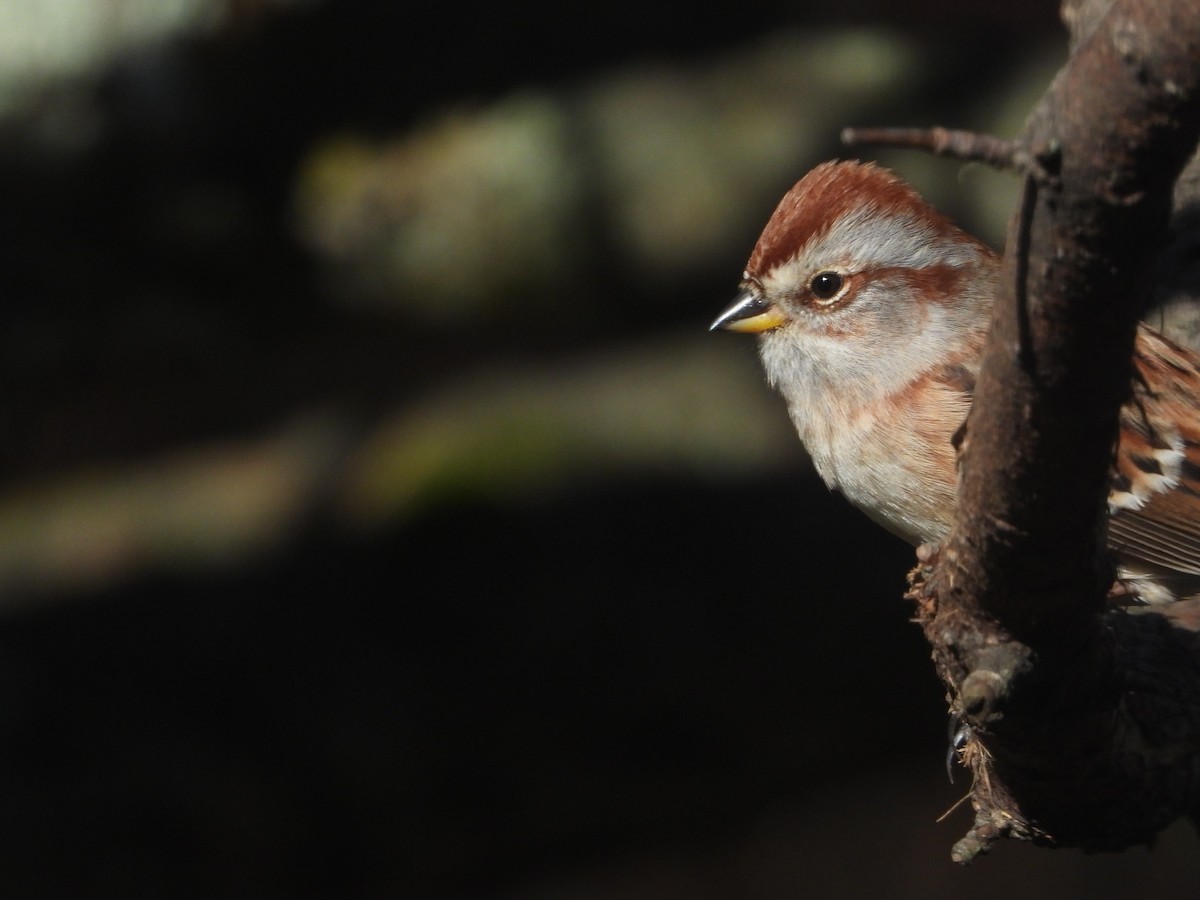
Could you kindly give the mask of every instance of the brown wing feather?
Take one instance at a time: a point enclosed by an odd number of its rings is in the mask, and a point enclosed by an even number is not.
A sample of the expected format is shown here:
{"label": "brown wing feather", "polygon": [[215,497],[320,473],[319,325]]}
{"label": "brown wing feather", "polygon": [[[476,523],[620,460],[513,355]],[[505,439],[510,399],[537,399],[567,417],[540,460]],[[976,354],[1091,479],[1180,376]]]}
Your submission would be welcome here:
{"label": "brown wing feather", "polygon": [[1120,440],[1116,455],[1110,504],[1109,543],[1124,563],[1144,564],[1186,577],[1182,586],[1192,591],[1200,591],[1200,426],[1196,405],[1200,398],[1200,357],[1143,326],[1135,344],[1135,380],[1132,400],[1122,410]]}

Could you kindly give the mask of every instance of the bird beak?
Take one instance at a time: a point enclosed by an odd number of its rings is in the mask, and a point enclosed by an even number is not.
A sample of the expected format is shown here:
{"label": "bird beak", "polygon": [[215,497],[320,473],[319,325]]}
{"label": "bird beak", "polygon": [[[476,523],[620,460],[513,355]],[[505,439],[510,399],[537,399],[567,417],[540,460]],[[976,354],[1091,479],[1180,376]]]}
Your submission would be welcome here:
{"label": "bird beak", "polygon": [[759,293],[751,288],[742,288],[734,302],[717,317],[710,327],[710,331],[719,329],[747,333],[757,333],[766,331],[784,324],[786,317],[774,304],[763,299]]}

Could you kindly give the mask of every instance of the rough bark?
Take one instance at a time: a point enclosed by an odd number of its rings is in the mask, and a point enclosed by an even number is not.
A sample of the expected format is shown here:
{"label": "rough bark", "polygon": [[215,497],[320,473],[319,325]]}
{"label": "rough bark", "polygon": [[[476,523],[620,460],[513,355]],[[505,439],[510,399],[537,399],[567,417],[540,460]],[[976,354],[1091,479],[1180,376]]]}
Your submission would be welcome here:
{"label": "rough bark", "polygon": [[1178,816],[1200,810],[1200,645],[1194,605],[1183,604],[1169,614],[1106,610],[1105,597],[1114,573],[1104,551],[1105,505],[1119,407],[1129,393],[1134,327],[1152,293],[1149,278],[1157,252],[1167,245],[1173,187],[1200,136],[1200,5],[1191,0],[1086,1],[1064,5],[1063,15],[1072,31],[1072,54],[1013,144],[1024,178],[1023,199],[1011,223],[991,335],[960,449],[960,500],[956,526],[941,549],[924,548],[911,591],[953,709],[969,728],[962,759],[972,769],[975,824],[952,854],[964,863],[1004,836],[1105,851],[1147,842]]}

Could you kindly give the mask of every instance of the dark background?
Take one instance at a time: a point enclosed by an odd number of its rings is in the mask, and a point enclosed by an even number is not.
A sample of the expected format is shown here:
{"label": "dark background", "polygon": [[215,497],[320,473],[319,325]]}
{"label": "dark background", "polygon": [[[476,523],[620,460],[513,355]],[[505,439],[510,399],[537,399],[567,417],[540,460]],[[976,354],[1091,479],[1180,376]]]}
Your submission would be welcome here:
{"label": "dark background", "polygon": [[[1051,4],[718,4],[704,9],[627,3],[591,7],[421,8],[375,0],[285,3],[203,3],[213,19],[108,48],[69,72],[43,65],[0,119],[0,385],[0,892],[7,897],[781,898],[798,896],[1193,897],[1200,873],[1195,834],[1177,825],[1156,849],[1102,857],[1006,845],[968,871],[952,866],[948,851],[970,822],[963,807],[937,822],[966,789],[946,780],[944,698],[902,594],[912,552],[828,494],[809,469],[755,367],[752,341],[703,331],[730,295],[749,247],[780,191],[816,161],[839,152],[836,129],[848,123],[979,125],[981,95],[999,106],[1036,84],[1037,53],[1062,51]],[[567,246],[580,256],[467,300],[380,269],[381,243],[339,257],[304,226],[304,185],[325,142],[352,135],[400,170],[448,110],[465,110],[467,129],[515,94],[533,92],[567,109],[614,78],[688,80],[787,28],[814,41],[866,25],[915,47],[924,64],[911,84],[818,111],[854,59],[811,72],[812,143],[731,203],[738,239],[662,262],[622,233],[587,139],[568,142],[584,188]],[[353,222],[371,236],[421,214],[420,168],[410,194],[370,199]],[[962,183],[953,164],[895,157],[911,177],[932,179],[952,206]],[[956,212],[984,232],[997,229],[966,201]],[[750,81],[769,112],[778,82]],[[111,25],[136,5],[111,3]],[[451,262],[475,257],[451,243]]]}

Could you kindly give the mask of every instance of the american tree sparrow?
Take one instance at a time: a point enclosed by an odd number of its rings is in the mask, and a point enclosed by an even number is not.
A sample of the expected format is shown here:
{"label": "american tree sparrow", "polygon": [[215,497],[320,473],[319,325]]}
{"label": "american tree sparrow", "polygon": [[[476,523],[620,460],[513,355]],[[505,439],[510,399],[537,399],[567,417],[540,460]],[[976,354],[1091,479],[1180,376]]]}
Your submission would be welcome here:
{"label": "american tree sparrow", "polygon": [[[951,439],[969,409],[990,317],[990,306],[1000,263],[996,253],[924,202],[912,188],[877,165],[831,161],[814,168],[783,197],[752,251],[735,301],[711,327],[758,334],[761,359],[770,383],[783,394],[791,418],[822,479],[877,522],[913,544],[941,541],[949,529],[956,501],[956,461]],[[1109,498],[1109,539],[1123,587],[1143,603],[1159,604],[1200,593],[1200,357],[1143,325],[1137,334],[1130,400],[1123,406]]]}

